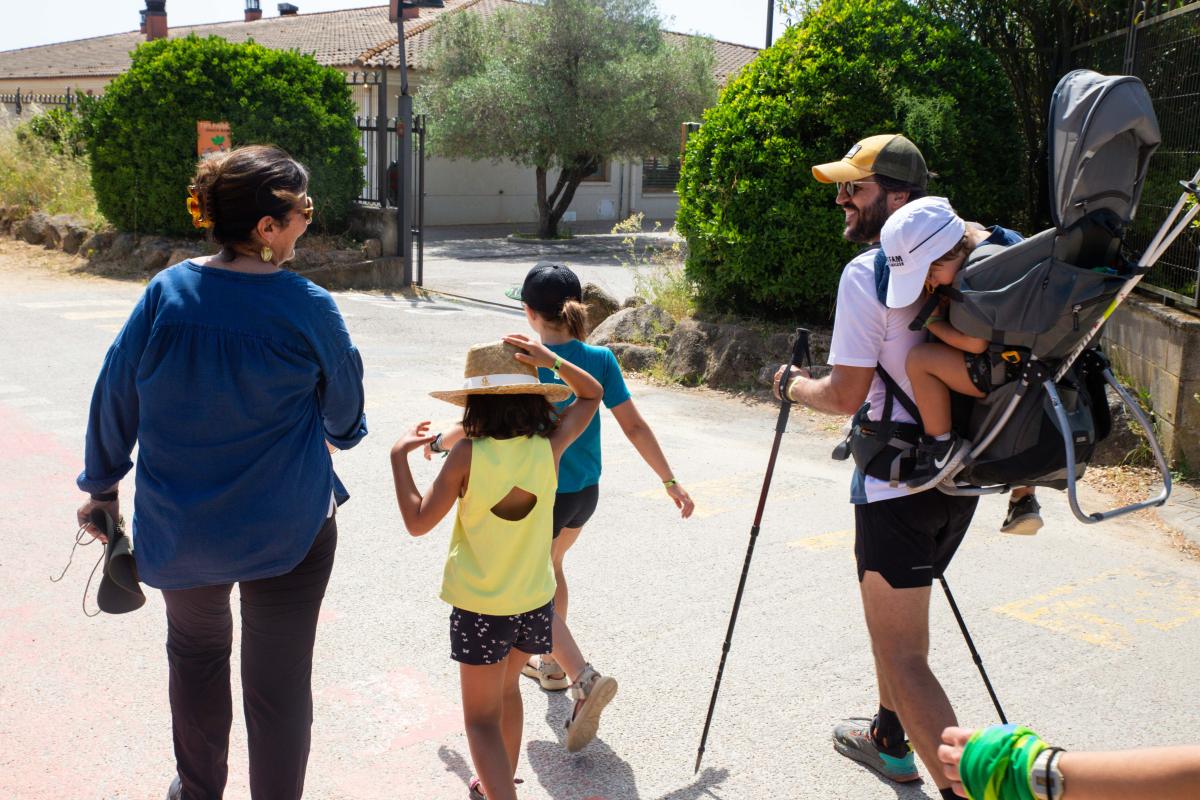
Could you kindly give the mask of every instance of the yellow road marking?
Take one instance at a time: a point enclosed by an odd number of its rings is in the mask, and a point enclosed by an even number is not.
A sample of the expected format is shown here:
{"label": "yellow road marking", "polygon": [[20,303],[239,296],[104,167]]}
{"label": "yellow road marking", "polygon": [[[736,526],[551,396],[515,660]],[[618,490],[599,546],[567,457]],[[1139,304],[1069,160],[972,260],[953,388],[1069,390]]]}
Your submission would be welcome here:
{"label": "yellow road marking", "polygon": [[1171,631],[1189,622],[1200,620],[1200,582],[1152,571],[1131,567],[1110,570],[1095,576],[1059,586],[1040,594],[993,608],[995,612],[1107,649],[1120,649],[1132,644],[1137,637],[1139,626],[1162,632]]}

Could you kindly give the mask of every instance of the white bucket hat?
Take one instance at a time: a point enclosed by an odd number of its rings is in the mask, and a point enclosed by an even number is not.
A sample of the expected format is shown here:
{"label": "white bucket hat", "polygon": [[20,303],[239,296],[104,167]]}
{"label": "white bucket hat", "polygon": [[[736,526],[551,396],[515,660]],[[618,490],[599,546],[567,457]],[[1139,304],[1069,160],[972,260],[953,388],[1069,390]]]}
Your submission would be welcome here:
{"label": "white bucket hat", "polygon": [[966,232],[965,223],[955,212],[945,197],[928,196],[903,205],[887,219],[881,231],[881,246],[887,258],[890,274],[886,296],[886,306],[893,308],[903,308],[909,306],[919,298],[931,264],[954,248]]}

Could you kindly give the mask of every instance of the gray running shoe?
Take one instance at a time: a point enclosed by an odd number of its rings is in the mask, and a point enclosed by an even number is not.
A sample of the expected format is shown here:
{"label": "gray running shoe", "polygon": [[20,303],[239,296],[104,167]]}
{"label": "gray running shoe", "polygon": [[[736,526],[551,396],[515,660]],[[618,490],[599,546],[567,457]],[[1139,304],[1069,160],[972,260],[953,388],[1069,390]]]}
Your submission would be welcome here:
{"label": "gray running shoe", "polygon": [[864,718],[850,718],[835,726],[833,740],[835,750],[845,756],[869,767],[890,780],[901,783],[919,780],[920,776],[915,765],[914,755],[906,741],[904,757],[896,757],[881,751],[871,735],[872,720]]}

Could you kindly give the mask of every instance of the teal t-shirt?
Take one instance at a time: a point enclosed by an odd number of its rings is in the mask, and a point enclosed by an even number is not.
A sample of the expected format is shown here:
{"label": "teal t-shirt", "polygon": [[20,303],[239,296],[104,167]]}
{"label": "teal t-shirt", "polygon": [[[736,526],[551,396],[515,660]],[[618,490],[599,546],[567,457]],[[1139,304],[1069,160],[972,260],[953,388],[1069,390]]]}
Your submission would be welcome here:
{"label": "teal t-shirt", "polygon": [[[567,343],[547,346],[552,352],[584,370],[601,384],[603,391],[603,405],[610,409],[628,400],[630,396],[615,356],[608,348],[589,345],[578,340],[572,340]],[[596,414],[586,429],[560,457],[557,493],[576,492],[598,483],[601,472],[600,414]],[[552,370],[539,367],[539,377],[542,382],[564,384],[562,380],[554,377]],[[561,410],[575,399],[573,395],[555,405]]]}

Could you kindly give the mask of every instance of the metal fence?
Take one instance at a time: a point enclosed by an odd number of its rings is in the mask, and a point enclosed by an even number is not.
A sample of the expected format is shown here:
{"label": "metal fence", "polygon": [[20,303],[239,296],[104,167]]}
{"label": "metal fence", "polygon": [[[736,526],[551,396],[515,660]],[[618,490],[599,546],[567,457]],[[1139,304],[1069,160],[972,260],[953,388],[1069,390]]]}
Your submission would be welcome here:
{"label": "metal fence", "polygon": [[[1143,80],[1151,94],[1164,141],[1152,159],[1137,218],[1127,240],[1134,251],[1140,253],[1180,195],[1179,180],[1190,179],[1200,165],[1200,2],[1181,3],[1176,0],[1134,0],[1127,14],[1117,17],[1093,19],[1088,40],[1073,48],[1073,65],[1111,74],[1134,74]],[[1194,308],[1200,307],[1200,230],[1193,228],[1179,237],[1139,286],[1147,291]]]}
{"label": "metal fence", "polygon": [[346,78],[356,109],[355,121],[359,131],[360,146],[366,158],[363,170],[363,184],[358,198],[358,202],[384,207],[388,205],[387,188],[387,170],[393,159],[394,146],[389,140],[394,139],[395,119],[387,116],[387,102],[388,92],[386,71],[372,72],[352,72]]}
{"label": "metal fence", "polygon": [[8,93],[0,93],[0,103],[6,110],[19,116],[32,110],[52,106],[64,107],[69,111],[74,107],[77,101],[78,94],[67,87],[63,94],[54,94],[23,92],[19,87],[16,92]]}

